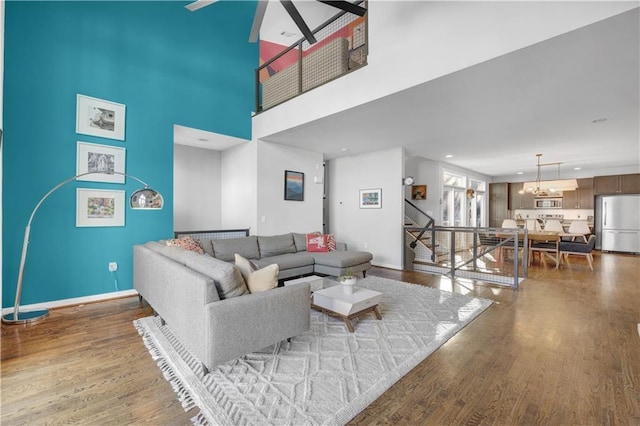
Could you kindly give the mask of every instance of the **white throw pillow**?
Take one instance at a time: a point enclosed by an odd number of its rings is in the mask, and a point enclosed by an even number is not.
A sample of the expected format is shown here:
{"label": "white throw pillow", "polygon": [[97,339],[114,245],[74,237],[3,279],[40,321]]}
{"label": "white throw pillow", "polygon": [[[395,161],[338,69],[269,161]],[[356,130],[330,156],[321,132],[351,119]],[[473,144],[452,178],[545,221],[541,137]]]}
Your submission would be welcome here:
{"label": "white throw pillow", "polygon": [[235,265],[240,271],[250,292],[253,293],[268,290],[277,287],[278,282],[279,266],[276,264],[272,264],[260,269],[256,269],[255,265],[252,262],[236,253],[235,255]]}

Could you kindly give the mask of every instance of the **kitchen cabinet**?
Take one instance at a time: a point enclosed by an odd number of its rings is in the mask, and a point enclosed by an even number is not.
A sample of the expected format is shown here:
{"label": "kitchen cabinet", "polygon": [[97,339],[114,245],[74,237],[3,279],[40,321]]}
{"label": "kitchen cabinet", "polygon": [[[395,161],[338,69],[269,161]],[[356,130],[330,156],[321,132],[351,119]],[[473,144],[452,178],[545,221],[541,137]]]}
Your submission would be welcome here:
{"label": "kitchen cabinet", "polygon": [[640,174],[628,174],[624,175],[596,176],[594,179],[594,195],[620,194],[640,194]]}
{"label": "kitchen cabinet", "polygon": [[503,220],[509,218],[508,205],[508,183],[491,183],[489,186],[489,227],[501,227]]}
{"label": "kitchen cabinet", "polygon": [[594,178],[585,178],[583,179],[577,179],[578,187],[575,191],[563,191],[563,209],[594,209]]}
{"label": "kitchen cabinet", "polygon": [[509,210],[522,209],[534,209],[534,194],[526,192],[522,193],[523,191],[524,183],[508,183],[509,190],[509,194],[508,205]]}

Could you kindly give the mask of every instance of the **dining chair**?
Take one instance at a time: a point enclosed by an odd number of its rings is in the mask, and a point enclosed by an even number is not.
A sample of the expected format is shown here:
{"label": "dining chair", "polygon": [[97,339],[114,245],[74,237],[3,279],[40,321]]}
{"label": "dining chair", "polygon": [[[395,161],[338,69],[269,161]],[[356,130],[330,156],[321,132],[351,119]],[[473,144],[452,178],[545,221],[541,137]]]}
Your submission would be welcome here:
{"label": "dining chair", "polygon": [[[502,246],[496,250],[496,257],[500,262],[503,258],[503,253],[506,259],[507,252],[513,251],[513,247],[506,246]],[[502,228],[514,229],[518,228],[516,220],[511,219],[504,219],[502,223]],[[522,252],[522,247],[519,247],[518,252],[520,255]],[[517,234],[514,238],[518,238]]]}
{"label": "dining chair", "polygon": [[591,231],[588,226],[586,220],[575,220],[571,222],[568,232],[572,234],[579,234],[586,235],[591,234]]}
{"label": "dining chair", "polygon": [[592,252],[595,246],[596,235],[591,234],[588,239],[586,243],[577,241],[561,241],[559,244],[560,256],[561,262],[564,258],[568,260],[568,255],[576,255],[585,256],[589,265],[590,270],[593,271],[593,257]]}
{"label": "dining chair", "polygon": [[504,219],[502,223],[502,228],[517,228],[517,224],[515,220],[511,219]]}
{"label": "dining chair", "polygon": [[571,239],[574,240],[576,236],[582,236],[586,243],[588,239],[588,235],[592,233],[585,220],[575,220],[571,222],[568,232],[570,234],[574,234]]}
{"label": "dining chair", "polygon": [[553,232],[564,233],[564,230],[562,225],[560,221],[555,219],[550,219],[545,222],[544,230]]}
{"label": "dining chair", "polygon": [[528,231],[535,231],[533,232],[541,231],[540,225],[538,221],[535,219],[527,219],[525,223],[525,225]]}

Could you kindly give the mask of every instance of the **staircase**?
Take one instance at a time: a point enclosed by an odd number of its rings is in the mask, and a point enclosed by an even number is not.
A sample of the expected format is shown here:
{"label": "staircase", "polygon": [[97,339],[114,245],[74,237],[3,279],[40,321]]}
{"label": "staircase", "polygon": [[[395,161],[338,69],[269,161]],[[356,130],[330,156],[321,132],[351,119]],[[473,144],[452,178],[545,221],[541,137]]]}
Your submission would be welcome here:
{"label": "staircase", "polygon": [[438,263],[449,251],[444,248],[438,243],[436,235],[434,231],[435,222],[433,218],[423,211],[410,201],[405,198],[405,207],[404,211],[405,225],[405,246],[413,251],[412,263]]}
{"label": "staircase", "polygon": [[[448,227],[436,226],[433,218],[405,199],[404,227],[405,245],[405,269],[446,275],[452,278],[468,278],[511,287],[517,289],[520,282],[528,276],[527,257],[525,253],[521,267],[518,247],[519,233],[524,232],[524,243],[526,248],[526,230],[509,230],[497,228],[462,227]],[[507,261],[506,256],[498,256],[498,254],[507,251],[513,252],[513,261]]]}

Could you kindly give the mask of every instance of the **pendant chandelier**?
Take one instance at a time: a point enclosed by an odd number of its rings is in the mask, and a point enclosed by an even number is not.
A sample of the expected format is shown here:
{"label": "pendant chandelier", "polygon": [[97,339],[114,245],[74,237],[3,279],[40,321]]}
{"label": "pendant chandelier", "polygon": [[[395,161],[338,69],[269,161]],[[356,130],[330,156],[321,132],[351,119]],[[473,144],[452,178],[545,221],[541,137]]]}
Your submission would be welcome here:
{"label": "pendant chandelier", "polygon": [[532,193],[537,196],[561,195],[562,191],[569,191],[577,189],[577,179],[551,180],[545,181],[541,180],[541,168],[545,166],[557,166],[558,174],[558,179],[560,176],[560,166],[563,162],[545,163],[540,162],[542,154],[536,154],[537,158],[537,177],[535,182],[525,182],[523,188],[523,192]]}

